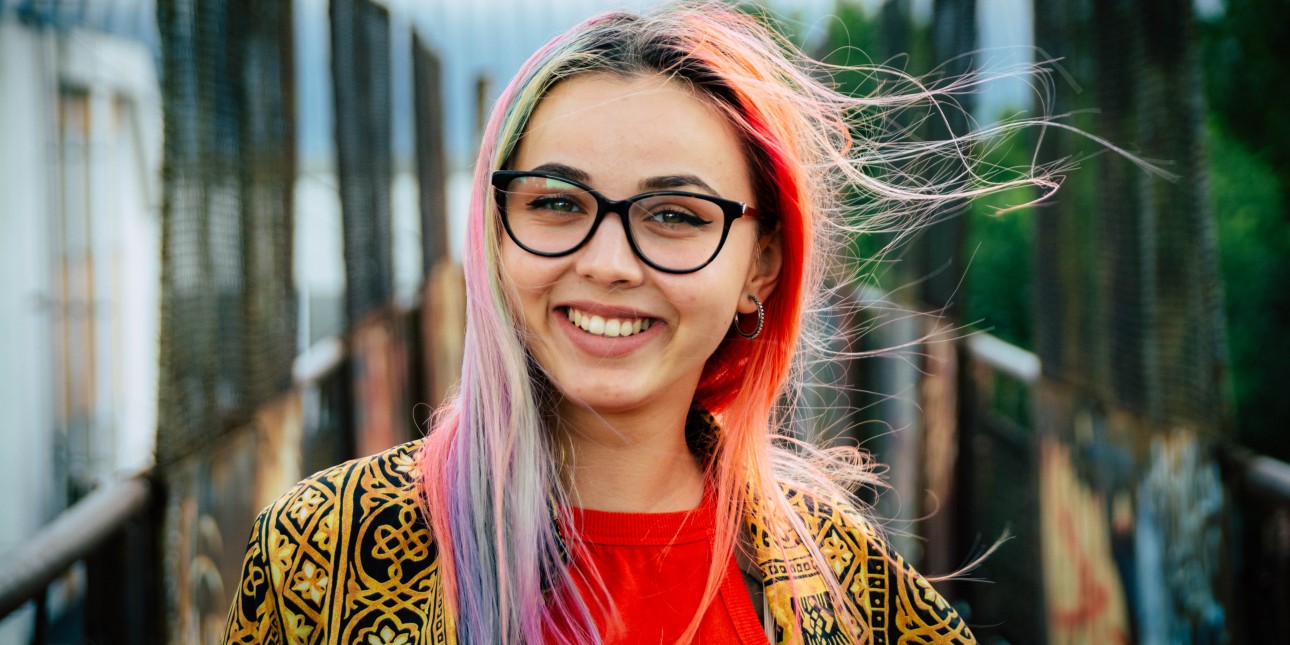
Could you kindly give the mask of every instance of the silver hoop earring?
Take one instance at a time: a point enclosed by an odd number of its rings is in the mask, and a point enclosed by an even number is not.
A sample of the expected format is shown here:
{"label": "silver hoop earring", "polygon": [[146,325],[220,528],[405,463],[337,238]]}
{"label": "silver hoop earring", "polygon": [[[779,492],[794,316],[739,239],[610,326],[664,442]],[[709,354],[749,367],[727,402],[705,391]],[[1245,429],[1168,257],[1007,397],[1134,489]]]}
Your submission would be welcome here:
{"label": "silver hoop earring", "polygon": [[746,339],[754,339],[761,333],[764,323],[764,311],[761,301],[751,294],[747,294],[748,299],[755,303],[757,310],[757,324],[755,330],[750,333],[746,333],[740,328],[738,314],[737,312],[734,319],[734,329],[740,336]]}

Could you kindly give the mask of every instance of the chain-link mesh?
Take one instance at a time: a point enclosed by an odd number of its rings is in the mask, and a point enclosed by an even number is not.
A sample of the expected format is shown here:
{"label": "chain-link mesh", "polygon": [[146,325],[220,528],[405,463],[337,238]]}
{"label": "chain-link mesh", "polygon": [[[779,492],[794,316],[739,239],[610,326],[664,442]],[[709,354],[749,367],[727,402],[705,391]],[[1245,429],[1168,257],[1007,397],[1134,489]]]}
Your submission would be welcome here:
{"label": "chain-link mesh", "polygon": [[241,165],[244,295],[246,321],[244,334],[248,403],[257,406],[265,402],[266,398],[291,386],[291,367],[296,348],[297,301],[292,279],[293,271],[293,188],[296,171],[294,70],[291,3],[244,1],[237,14],[242,20],[240,87],[242,100],[242,160]]}
{"label": "chain-link mesh", "polygon": [[330,7],[332,47],[332,62],[338,170],[344,234],[344,256],[347,283],[345,308],[349,327],[390,300],[393,290],[393,266],[391,252],[392,113],[390,27],[388,11],[368,0],[333,0]]}
{"label": "chain-link mesh", "polygon": [[1225,328],[1217,263],[1216,223],[1210,199],[1203,120],[1206,110],[1195,43],[1196,39],[1190,3],[1180,0],[1143,0],[1132,23],[1141,28],[1141,69],[1138,80],[1144,107],[1136,116],[1144,150],[1172,161],[1181,181],[1170,183],[1152,180],[1140,174],[1136,183],[1145,192],[1146,210],[1153,216],[1155,297],[1152,322],[1158,336],[1155,360],[1158,372],[1154,376],[1160,390],[1152,412],[1161,423],[1173,425],[1196,423],[1203,428],[1220,429],[1225,423],[1224,382],[1226,369]]}
{"label": "chain-link mesh", "polygon": [[[1135,414],[1153,425],[1180,424],[1210,429],[1222,426],[1223,338],[1212,212],[1209,204],[1202,137],[1203,90],[1190,46],[1191,6],[1180,0],[1156,0],[1128,3],[1092,3],[1087,0],[1036,3],[1036,27],[1039,47],[1058,59],[1072,77],[1096,91],[1079,93],[1066,84],[1058,85],[1053,110],[1060,114],[1096,107],[1098,112],[1074,123],[1127,148],[1165,161],[1167,170],[1180,176],[1177,182],[1162,181],[1122,159],[1105,156],[1087,161],[1083,170],[1073,174],[1055,204],[1038,214],[1036,273],[1037,311],[1037,348],[1047,374],[1092,393],[1107,406]],[[1090,146],[1068,136],[1051,137],[1049,155],[1083,157],[1091,152]]]}
{"label": "chain-link mesh", "polygon": [[422,266],[423,276],[429,277],[436,263],[447,256],[448,250],[445,178],[447,174],[445,146],[443,129],[444,113],[442,92],[441,65],[438,59],[418,36],[414,36],[412,46],[416,127],[416,149],[420,212],[422,225]]}
{"label": "chain-link mesh", "polygon": [[[1085,170],[1070,180],[1056,201],[1036,211],[1036,229],[1034,275],[1036,299],[1035,347],[1047,374],[1075,383],[1087,384],[1093,371],[1091,357],[1101,354],[1101,336],[1094,331],[1095,323],[1092,304],[1097,301],[1096,260],[1093,221],[1095,190],[1084,189],[1080,180],[1094,172],[1097,158],[1085,162]],[[1085,18],[1091,10],[1090,0],[1067,0],[1060,2],[1034,3],[1036,43],[1072,77],[1087,80],[1093,76],[1091,29]],[[1059,81],[1050,106],[1055,114],[1069,114],[1092,108],[1092,93],[1079,92]],[[1048,158],[1086,158],[1092,147],[1076,137],[1050,136],[1044,138]],[[1079,118],[1073,125],[1089,129],[1094,127],[1088,118]]]}
{"label": "chain-link mesh", "polygon": [[245,0],[172,0],[158,4],[158,18],[162,41],[164,125],[163,283],[157,459],[163,463],[190,453],[249,416],[251,407],[289,382],[296,316],[291,281],[291,181],[294,174],[294,139],[292,121],[289,6]]}

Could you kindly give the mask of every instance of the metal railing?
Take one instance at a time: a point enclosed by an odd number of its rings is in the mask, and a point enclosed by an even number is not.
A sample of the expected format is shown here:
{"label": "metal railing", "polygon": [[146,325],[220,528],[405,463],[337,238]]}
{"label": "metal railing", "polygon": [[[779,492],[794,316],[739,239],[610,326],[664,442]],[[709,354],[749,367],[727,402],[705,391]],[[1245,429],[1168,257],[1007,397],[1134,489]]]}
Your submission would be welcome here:
{"label": "metal railing", "polygon": [[0,618],[4,617],[27,602],[43,593],[50,583],[65,572],[77,561],[85,558],[123,526],[126,522],[146,509],[152,498],[152,484],[146,476],[138,476],[102,486],[58,516],[55,520],[19,546],[0,556]]}
{"label": "metal railing", "polygon": [[1228,447],[1220,452],[1220,461],[1235,510],[1230,553],[1235,569],[1233,578],[1240,582],[1233,587],[1233,642],[1290,642],[1290,583],[1290,464],[1237,447]]}
{"label": "metal railing", "polygon": [[1236,447],[1227,449],[1223,455],[1225,466],[1236,478],[1237,482],[1246,492],[1274,505],[1290,508],[1290,464],[1265,456],[1257,454],[1243,448]]}

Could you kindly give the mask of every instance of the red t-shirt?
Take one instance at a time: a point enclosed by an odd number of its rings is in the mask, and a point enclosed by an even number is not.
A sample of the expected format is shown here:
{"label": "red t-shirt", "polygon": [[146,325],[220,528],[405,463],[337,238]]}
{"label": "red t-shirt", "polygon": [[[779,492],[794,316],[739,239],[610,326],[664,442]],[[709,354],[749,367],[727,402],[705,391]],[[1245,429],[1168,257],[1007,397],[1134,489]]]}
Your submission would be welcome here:
{"label": "red t-shirt", "polygon": [[[704,504],[692,511],[638,514],[572,509],[572,526],[567,534],[580,536],[582,549],[574,549],[571,569],[605,643],[675,643],[695,615],[705,586],[712,557],[712,542],[715,508],[707,497]],[[768,641],[733,555],[731,555],[717,596],[705,611],[695,643],[732,643],[765,645]],[[580,575],[590,560],[612,600],[612,605],[604,602],[604,591]]]}

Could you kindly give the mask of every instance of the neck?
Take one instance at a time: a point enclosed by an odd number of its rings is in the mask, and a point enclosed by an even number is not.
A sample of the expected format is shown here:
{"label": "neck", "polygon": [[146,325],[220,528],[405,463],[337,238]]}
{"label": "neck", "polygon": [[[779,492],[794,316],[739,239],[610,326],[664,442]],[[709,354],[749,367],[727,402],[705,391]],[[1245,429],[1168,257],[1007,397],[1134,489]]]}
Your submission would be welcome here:
{"label": "neck", "polygon": [[560,408],[557,424],[557,437],[564,455],[562,476],[573,506],[594,510],[643,513],[688,510],[698,506],[702,498],[704,483],[702,467],[685,442],[685,425],[689,406],[647,415],[605,415],[567,403]]}

